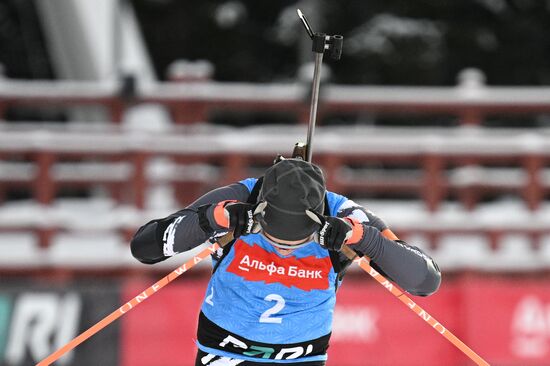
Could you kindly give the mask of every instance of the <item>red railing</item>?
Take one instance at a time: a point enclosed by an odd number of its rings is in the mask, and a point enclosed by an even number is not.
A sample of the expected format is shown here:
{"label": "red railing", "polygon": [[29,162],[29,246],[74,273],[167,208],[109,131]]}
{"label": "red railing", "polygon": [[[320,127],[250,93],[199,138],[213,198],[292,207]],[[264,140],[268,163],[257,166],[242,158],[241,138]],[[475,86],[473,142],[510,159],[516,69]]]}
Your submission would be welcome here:
{"label": "red railing", "polygon": [[[310,83],[266,84],[216,82],[212,81],[186,82],[168,82],[138,86],[133,95],[123,97],[119,83],[105,82],[45,81],[19,81],[4,79],[0,81],[0,120],[8,107],[23,106],[72,108],[83,105],[101,106],[108,111],[109,120],[119,124],[123,119],[125,111],[136,104],[153,103],[168,107],[175,122],[189,124],[209,121],[213,113],[218,111],[279,112],[294,116],[295,120],[304,123],[308,122]],[[322,90],[319,121],[323,121],[323,116],[333,114],[354,114],[365,113],[394,115],[399,114],[408,116],[416,114],[454,116],[459,124],[478,125],[489,115],[536,115],[550,112],[550,87],[497,87],[460,85],[455,87],[403,87],[326,85]]]}
{"label": "red railing", "polygon": [[[106,187],[112,198],[121,203],[129,204],[140,210],[145,209],[145,193],[151,185],[160,183],[174,186],[179,206],[185,206],[207,189],[261,174],[262,168],[269,165],[277,153],[288,154],[296,141],[303,139],[303,127],[274,127],[241,129],[209,128],[200,133],[177,128],[161,133],[124,132],[122,128],[106,125],[101,128],[75,127],[64,131],[61,127],[40,128],[36,126],[5,127],[0,129],[0,156],[16,178],[0,175],[0,192],[17,187],[27,187],[36,201],[46,206],[52,204],[59,189],[64,186]],[[338,128],[320,127],[316,135],[314,161],[324,167],[329,189],[353,197],[404,196],[421,200],[428,212],[436,213],[443,202],[456,198],[468,210],[473,210],[486,195],[507,194],[520,198],[531,211],[537,210],[550,191],[550,146],[549,131],[544,129],[530,130],[446,129],[414,129]],[[548,226],[516,226],[508,224],[485,230],[493,244],[505,232],[523,232],[535,239],[550,231]],[[401,228],[405,234],[423,233],[431,238],[432,245],[445,232],[471,232],[470,228],[427,226]],[[56,227],[41,227],[41,244],[46,245]],[[162,171],[155,170],[154,162],[158,157],[166,159],[169,165]],[[136,227],[124,227],[129,234]]]}
{"label": "red railing", "polygon": [[[20,106],[68,109],[87,105],[104,107],[110,123],[87,125],[72,123],[61,125],[22,125],[0,124],[0,202],[4,199],[6,190],[21,189],[29,191],[33,199],[47,209],[54,203],[59,191],[65,187],[104,188],[116,202],[132,206],[139,214],[146,212],[145,195],[152,184],[172,185],[179,205],[183,207],[206,190],[250,176],[260,175],[278,153],[288,155],[295,142],[304,139],[309,110],[310,83],[278,84],[225,83],[209,81],[162,83],[138,86],[133,95],[121,96],[121,84],[108,82],[20,81],[1,79],[0,84],[0,120],[8,109]],[[486,129],[475,127],[491,116],[534,116],[550,112],[550,87],[495,87],[467,84],[451,87],[389,87],[327,85],[323,87],[318,130],[315,138],[314,161],[324,167],[329,189],[354,197],[372,198],[394,196],[420,200],[431,217],[430,222],[392,223],[393,227],[404,237],[421,233],[434,248],[445,235],[482,233],[495,249],[503,235],[519,234],[528,236],[536,249],[543,237],[550,234],[550,226],[535,220],[474,224],[462,221],[449,225],[437,215],[443,203],[456,199],[466,211],[474,212],[480,202],[497,195],[508,195],[521,199],[529,212],[536,214],[550,193],[550,132],[546,129]],[[416,128],[404,129],[374,128],[356,125],[339,128],[323,127],[324,116],[337,115],[356,115],[358,121],[366,114],[408,117],[413,115],[448,116],[459,128]],[[151,103],[167,107],[175,124],[161,132],[130,131],[123,123],[127,111],[134,106]],[[215,127],[208,123],[217,112],[244,112],[291,116],[298,124],[238,129]],[[46,248],[56,232],[72,229],[70,225],[47,220],[36,224],[0,223],[0,230],[35,231],[38,235],[40,244]],[[114,230],[121,230],[128,239],[141,220],[113,224]],[[157,158],[164,159],[167,165],[158,171]],[[202,124],[198,129],[191,124]]]}

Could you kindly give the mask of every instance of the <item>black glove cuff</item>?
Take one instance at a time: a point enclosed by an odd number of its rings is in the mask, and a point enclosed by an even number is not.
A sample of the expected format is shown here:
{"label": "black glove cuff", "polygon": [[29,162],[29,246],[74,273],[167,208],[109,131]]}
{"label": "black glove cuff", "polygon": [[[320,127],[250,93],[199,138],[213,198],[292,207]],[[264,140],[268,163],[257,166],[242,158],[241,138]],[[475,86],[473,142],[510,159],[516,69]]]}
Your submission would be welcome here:
{"label": "black glove cuff", "polygon": [[207,211],[210,207],[212,205],[208,204],[207,205],[203,205],[198,207],[197,212],[199,221],[199,225],[203,232],[208,235],[212,235],[214,232],[214,228],[211,227],[210,222],[207,215]]}

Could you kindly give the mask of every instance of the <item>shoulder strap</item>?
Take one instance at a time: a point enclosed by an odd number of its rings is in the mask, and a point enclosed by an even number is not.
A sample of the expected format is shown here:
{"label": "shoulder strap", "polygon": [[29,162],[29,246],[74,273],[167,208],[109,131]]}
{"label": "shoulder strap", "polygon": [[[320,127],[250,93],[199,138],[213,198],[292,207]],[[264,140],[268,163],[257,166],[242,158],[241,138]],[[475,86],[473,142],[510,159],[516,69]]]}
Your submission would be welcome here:
{"label": "shoulder strap", "polygon": [[[260,191],[263,183],[263,176],[258,179],[253,188],[246,202],[251,204],[256,203]],[[227,244],[223,247],[221,256],[219,256],[218,260],[213,268],[212,273],[216,271],[218,267],[229,252],[232,246],[236,242],[233,240]]]}
{"label": "shoulder strap", "polygon": [[256,203],[262,186],[264,177],[263,176],[259,178],[255,184],[247,200],[247,203]]}
{"label": "shoulder strap", "polygon": [[[335,283],[335,288],[338,289],[339,283],[343,278],[345,274],[347,269],[352,262],[347,257],[343,258],[340,254],[340,252],[333,251],[329,251],[329,255],[331,260],[332,265],[337,275]],[[329,203],[327,195],[325,195],[325,201],[324,216],[330,216],[330,210]]]}
{"label": "shoulder strap", "polygon": [[[339,257],[339,253],[334,251],[329,251],[329,255],[334,269],[335,271],[338,275],[338,277],[340,277],[339,275],[342,269],[342,264],[340,261]],[[326,216],[330,216],[330,210],[329,203],[326,193],[325,195],[324,210],[323,214]]]}

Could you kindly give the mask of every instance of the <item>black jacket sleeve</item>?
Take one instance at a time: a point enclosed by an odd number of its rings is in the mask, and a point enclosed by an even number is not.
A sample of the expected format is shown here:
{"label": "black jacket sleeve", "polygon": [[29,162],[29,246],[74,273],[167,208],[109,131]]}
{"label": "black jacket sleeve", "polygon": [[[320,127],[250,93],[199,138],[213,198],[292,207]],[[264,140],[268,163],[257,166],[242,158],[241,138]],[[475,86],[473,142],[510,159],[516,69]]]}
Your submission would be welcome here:
{"label": "black jacket sleeve", "polygon": [[178,253],[186,251],[194,248],[208,240],[210,236],[201,229],[197,212],[198,207],[208,204],[218,203],[218,202],[231,199],[241,201],[246,201],[250,193],[246,187],[240,183],[237,183],[219,188],[209,192],[204,195],[187,207],[164,218],[153,220],[142,226],[135,234],[131,242],[131,251],[133,256],[142,263],[151,264],[162,261]]}
{"label": "black jacket sleeve", "polygon": [[406,291],[413,295],[426,296],[434,293],[439,288],[441,281],[441,273],[435,261],[420,249],[399,240],[392,240],[385,237],[381,232],[389,228],[384,221],[371,212],[356,204],[348,204],[346,209],[338,212],[339,217],[351,217],[361,222],[363,226],[363,237],[358,243],[349,246],[361,255],[365,255],[371,259],[371,265]]}

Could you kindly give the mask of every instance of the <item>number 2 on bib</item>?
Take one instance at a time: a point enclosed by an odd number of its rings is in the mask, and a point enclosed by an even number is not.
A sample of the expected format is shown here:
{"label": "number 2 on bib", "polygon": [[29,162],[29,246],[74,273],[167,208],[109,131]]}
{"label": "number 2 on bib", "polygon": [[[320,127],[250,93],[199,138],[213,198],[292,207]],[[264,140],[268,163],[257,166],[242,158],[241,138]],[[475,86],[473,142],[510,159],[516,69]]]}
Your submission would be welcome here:
{"label": "number 2 on bib", "polygon": [[277,294],[268,294],[263,300],[270,301],[276,301],[275,305],[267,310],[261,314],[259,321],[261,323],[281,323],[283,318],[279,317],[272,317],[272,315],[276,314],[283,309],[285,305],[285,301],[283,297]]}

